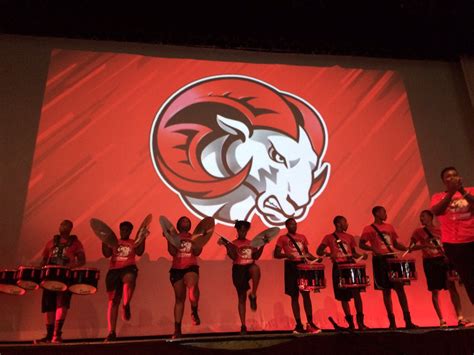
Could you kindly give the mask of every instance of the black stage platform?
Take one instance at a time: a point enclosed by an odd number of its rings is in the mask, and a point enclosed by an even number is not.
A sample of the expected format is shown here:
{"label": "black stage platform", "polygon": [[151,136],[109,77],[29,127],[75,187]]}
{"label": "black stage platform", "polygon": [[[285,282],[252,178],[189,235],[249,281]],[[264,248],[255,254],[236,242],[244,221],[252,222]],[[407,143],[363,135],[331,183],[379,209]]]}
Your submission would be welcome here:
{"label": "black stage platform", "polygon": [[153,354],[226,354],[231,353],[254,354],[351,354],[395,354],[400,355],[419,354],[446,354],[461,355],[474,353],[474,328],[421,328],[414,330],[372,330],[361,332],[346,332],[324,331],[318,335],[298,334],[293,334],[289,332],[257,332],[244,336],[233,333],[224,333],[188,335],[178,340],[172,340],[168,337],[147,337],[123,338],[116,342],[110,343],[103,343],[101,339],[82,341],[67,341],[60,345],[34,345],[30,343],[0,343],[0,355],[47,354],[76,354],[80,355],[111,354],[117,355],[124,354],[130,355]]}

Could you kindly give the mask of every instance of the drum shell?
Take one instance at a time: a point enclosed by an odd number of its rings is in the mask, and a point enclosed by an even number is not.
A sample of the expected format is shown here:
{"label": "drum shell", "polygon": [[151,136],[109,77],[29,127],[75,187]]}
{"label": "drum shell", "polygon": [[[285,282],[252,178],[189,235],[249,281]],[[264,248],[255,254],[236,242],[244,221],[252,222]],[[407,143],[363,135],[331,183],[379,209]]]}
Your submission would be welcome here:
{"label": "drum shell", "polygon": [[17,285],[17,281],[18,271],[17,269],[6,269],[0,271],[0,292],[12,295],[24,295],[27,291]]}
{"label": "drum shell", "polygon": [[27,290],[36,290],[38,289],[42,279],[42,270],[40,267],[28,266],[21,266],[18,268],[17,281],[17,285]]}
{"label": "drum shell", "polygon": [[45,289],[52,291],[56,291],[61,292],[67,290],[70,283],[70,270],[68,267],[55,265],[48,265],[42,268],[42,280],[40,286]]}
{"label": "drum shell", "polygon": [[317,291],[326,287],[325,273],[325,269],[324,265],[320,264],[299,264],[296,266],[298,275],[297,279],[298,287],[301,291]]}
{"label": "drum shell", "polygon": [[370,285],[369,278],[366,273],[366,264],[338,264],[339,278],[338,287],[343,289],[352,288],[364,288]]}
{"label": "drum shell", "polygon": [[387,259],[388,269],[388,275],[390,280],[394,282],[407,282],[417,280],[416,264],[414,259],[401,259],[391,258]]}
{"label": "drum shell", "polygon": [[100,271],[95,268],[79,268],[71,270],[71,279],[69,289],[73,293],[81,295],[88,295],[93,294],[97,292],[99,277],[100,279]]}

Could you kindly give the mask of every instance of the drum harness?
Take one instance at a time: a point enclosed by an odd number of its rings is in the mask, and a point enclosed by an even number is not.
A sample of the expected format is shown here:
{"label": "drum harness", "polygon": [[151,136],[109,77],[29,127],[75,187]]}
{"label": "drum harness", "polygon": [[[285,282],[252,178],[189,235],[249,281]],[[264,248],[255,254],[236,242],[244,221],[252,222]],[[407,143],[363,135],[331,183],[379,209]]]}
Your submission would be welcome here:
{"label": "drum harness", "polygon": [[376,232],[377,234],[381,239],[391,254],[392,252],[393,254],[393,250],[391,246],[386,240],[383,234],[375,225],[376,224],[371,224],[371,225]]}
{"label": "drum harness", "polygon": [[77,238],[77,236],[75,235],[70,235],[67,242],[65,244],[61,244],[60,241],[60,235],[55,235],[53,238],[53,244],[55,249],[56,247],[56,255],[52,256],[49,257],[48,262],[49,265],[67,265],[69,261],[69,258],[68,258],[63,255],[64,249],[71,246]]}

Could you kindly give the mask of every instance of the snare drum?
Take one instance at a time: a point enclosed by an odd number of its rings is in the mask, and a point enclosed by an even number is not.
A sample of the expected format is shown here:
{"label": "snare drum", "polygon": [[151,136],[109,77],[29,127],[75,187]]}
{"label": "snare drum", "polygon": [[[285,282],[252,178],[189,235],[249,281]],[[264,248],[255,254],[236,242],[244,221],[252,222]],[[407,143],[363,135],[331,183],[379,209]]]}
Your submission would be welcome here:
{"label": "snare drum", "polygon": [[366,273],[366,264],[338,264],[339,274],[338,287],[343,289],[352,288],[364,288],[370,285],[369,279]]}
{"label": "snare drum", "polygon": [[13,295],[24,295],[27,291],[17,285],[17,278],[18,270],[14,269],[7,269],[0,271],[0,292]]}
{"label": "snare drum", "polygon": [[76,294],[83,295],[88,295],[96,293],[98,285],[98,281],[100,276],[100,270],[93,268],[78,268],[71,270],[71,285],[69,288],[70,291]]}
{"label": "snare drum", "polygon": [[41,277],[42,271],[40,267],[26,266],[21,266],[18,268],[17,281],[17,285],[21,287],[26,290],[34,290],[38,289],[41,282]]}
{"label": "snare drum", "polygon": [[387,259],[388,267],[388,273],[389,279],[393,282],[407,282],[418,279],[417,278],[415,263],[415,259],[403,259],[391,258]]}
{"label": "snare drum", "polygon": [[301,291],[316,291],[322,289],[326,287],[326,282],[324,272],[324,265],[320,264],[305,264],[303,263],[296,266],[298,275],[297,279],[298,287]]}
{"label": "snare drum", "polygon": [[68,267],[56,265],[48,265],[43,267],[42,272],[42,280],[40,286],[47,290],[54,291],[66,291],[70,282],[70,270]]}

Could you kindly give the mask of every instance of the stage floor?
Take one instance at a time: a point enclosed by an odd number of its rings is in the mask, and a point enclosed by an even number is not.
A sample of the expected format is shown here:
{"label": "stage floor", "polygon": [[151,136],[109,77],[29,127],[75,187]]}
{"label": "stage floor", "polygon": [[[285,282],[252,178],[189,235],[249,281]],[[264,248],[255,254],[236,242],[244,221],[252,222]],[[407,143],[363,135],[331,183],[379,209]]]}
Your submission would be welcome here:
{"label": "stage floor", "polygon": [[414,330],[407,330],[401,329],[393,330],[379,329],[360,332],[340,332],[325,330],[319,334],[294,334],[288,331],[266,332],[256,332],[243,336],[236,333],[193,334],[186,335],[179,339],[173,340],[168,336],[123,338],[113,343],[103,343],[103,339],[67,340],[62,344],[58,345],[47,344],[35,345],[30,342],[11,343],[7,342],[0,343],[0,355],[15,354],[21,355],[26,354],[85,354],[89,355],[102,354],[125,354],[129,355],[142,354],[222,354],[232,353],[259,354],[377,354],[454,354],[458,355],[474,353],[474,328],[421,328]]}

